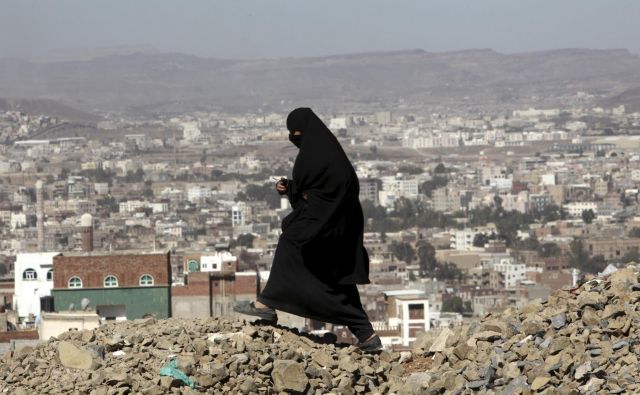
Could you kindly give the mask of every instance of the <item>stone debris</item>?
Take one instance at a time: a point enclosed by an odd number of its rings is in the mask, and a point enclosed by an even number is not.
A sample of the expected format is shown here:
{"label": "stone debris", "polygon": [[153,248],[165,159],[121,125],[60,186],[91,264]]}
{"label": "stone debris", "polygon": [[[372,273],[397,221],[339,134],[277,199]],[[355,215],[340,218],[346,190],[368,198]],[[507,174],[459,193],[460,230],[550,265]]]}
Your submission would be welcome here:
{"label": "stone debris", "polygon": [[609,394],[616,393],[635,394],[640,393],[640,288],[638,268],[632,266],[612,272],[608,277],[591,279],[576,289],[556,291],[546,300],[537,300],[519,309],[510,308],[500,314],[488,315],[478,322],[467,325],[454,331],[446,329],[439,333],[426,333],[417,339],[412,350],[414,358],[432,359],[432,363],[423,371],[429,376],[428,383],[423,385],[427,394],[457,394],[476,393],[499,394]]}
{"label": "stone debris", "polygon": [[[0,393],[15,394],[43,394],[76,393],[95,395],[138,394],[150,395],[171,394],[272,394],[277,393],[334,394],[400,393],[405,383],[402,359],[410,360],[410,353],[363,354],[354,346],[329,344],[330,337],[320,337],[297,333],[295,329],[249,323],[245,321],[228,317],[205,319],[178,319],[156,320],[152,318],[106,324],[93,331],[70,331],[37,346],[9,352],[0,359]],[[194,382],[194,389],[172,376],[160,376],[160,369],[173,359],[176,367]],[[428,382],[423,374],[417,382],[419,386]]]}
{"label": "stone debris", "polygon": [[[109,323],[93,331],[71,331],[40,345],[7,352],[0,360],[0,393],[21,394],[81,393],[95,395],[138,394],[268,394],[283,393],[318,394],[496,394],[640,394],[640,284],[637,268],[630,267],[611,273],[608,277],[591,279],[576,289],[557,291],[546,300],[537,300],[519,309],[512,308],[459,328],[428,332],[418,337],[411,352],[384,352],[372,355],[362,354],[356,347],[331,344],[330,337],[309,336],[284,327],[253,324],[234,318],[143,320]],[[172,361],[178,371],[185,373],[194,384],[193,389],[175,377],[159,375],[160,368]]]}

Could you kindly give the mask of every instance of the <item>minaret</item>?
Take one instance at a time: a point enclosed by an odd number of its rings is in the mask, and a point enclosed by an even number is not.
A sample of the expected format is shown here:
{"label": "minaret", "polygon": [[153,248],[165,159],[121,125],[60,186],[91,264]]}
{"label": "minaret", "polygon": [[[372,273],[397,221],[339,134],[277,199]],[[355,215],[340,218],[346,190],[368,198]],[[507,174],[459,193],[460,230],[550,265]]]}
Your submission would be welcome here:
{"label": "minaret", "polygon": [[41,180],[37,180],[35,185],[36,189],[36,207],[37,229],[37,248],[39,252],[44,252],[45,250],[44,218],[44,210],[43,187],[43,183]]}
{"label": "minaret", "polygon": [[82,251],[89,252],[93,251],[93,220],[91,214],[86,213],[81,216],[80,223],[80,229],[82,241]]}

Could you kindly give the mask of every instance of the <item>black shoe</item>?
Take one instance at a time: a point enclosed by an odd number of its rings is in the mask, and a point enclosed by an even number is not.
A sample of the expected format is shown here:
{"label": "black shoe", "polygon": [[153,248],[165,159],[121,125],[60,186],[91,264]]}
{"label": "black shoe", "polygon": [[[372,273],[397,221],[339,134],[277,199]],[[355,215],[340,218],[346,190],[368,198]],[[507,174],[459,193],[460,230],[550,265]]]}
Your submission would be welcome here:
{"label": "black shoe", "polygon": [[366,353],[371,353],[383,351],[383,348],[380,337],[375,334],[372,338],[363,342],[359,342],[356,346],[362,351]]}
{"label": "black shoe", "polygon": [[269,323],[277,323],[277,315],[275,310],[271,308],[256,308],[254,302],[243,301],[236,303],[233,309],[236,312],[247,315],[259,317],[262,320]]}

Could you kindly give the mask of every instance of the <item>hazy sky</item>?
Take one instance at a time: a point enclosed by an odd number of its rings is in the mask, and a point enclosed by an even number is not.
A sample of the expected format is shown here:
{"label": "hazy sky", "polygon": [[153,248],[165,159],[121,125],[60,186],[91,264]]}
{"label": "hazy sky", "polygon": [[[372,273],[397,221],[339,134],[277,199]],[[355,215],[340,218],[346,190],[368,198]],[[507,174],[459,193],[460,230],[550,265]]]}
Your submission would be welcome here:
{"label": "hazy sky", "polygon": [[232,58],[295,57],[383,50],[421,48],[431,52],[475,48],[491,48],[500,52],[520,52],[571,47],[594,48],[625,48],[640,54],[640,1],[636,0],[410,0],[327,0],[317,1],[295,0],[193,0],[55,0],[43,1],[21,0],[0,0],[0,57],[41,57],[53,50],[123,46],[149,47],[162,52],[181,52],[206,57]]}

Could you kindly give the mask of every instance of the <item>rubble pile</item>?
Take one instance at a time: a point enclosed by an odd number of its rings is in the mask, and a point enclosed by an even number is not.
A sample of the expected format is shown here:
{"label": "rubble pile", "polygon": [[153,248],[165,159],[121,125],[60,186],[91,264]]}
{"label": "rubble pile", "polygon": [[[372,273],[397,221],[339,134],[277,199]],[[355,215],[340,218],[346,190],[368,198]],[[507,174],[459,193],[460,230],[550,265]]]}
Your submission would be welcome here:
{"label": "rubble pile", "polygon": [[186,394],[205,393],[262,394],[285,393],[321,394],[468,394],[475,393],[502,394],[597,394],[640,393],[640,285],[637,268],[631,267],[614,272],[606,278],[591,279],[576,289],[557,291],[546,300],[537,300],[519,309],[511,308],[461,328],[430,332],[418,337],[411,352],[384,352],[372,355],[362,354],[356,347],[332,344],[334,339],[301,334],[289,328],[248,323],[243,320],[228,318],[156,320],[152,318],[107,324],[93,331],[70,331],[36,347],[26,347],[6,353],[0,360],[0,393],[23,394],[81,393],[95,395],[128,394]]}
{"label": "rubble pile", "polygon": [[592,279],[576,289],[556,291],[545,301],[537,300],[519,309],[509,309],[502,313],[487,317],[458,331],[446,329],[437,334],[427,334],[417,341],[412,351],[415,358],[429,358],[431,363],[425,371],[412,374],[421,378],[423,384],[414,393],[472,393],[513,394],[534,393],[557,394],[640,394],[640,286],[637,269],[630,267],[615,272],[607,278]]}
{"label": "rubble pile", "polygon": [[[185,320],[175,319],[161,320],[148,319],[106,324],[93,331],[70,331],[34,348],[29,347],[9,352],[0,360],[0,393],[31,394],[79,393],[92,395],[123,394],[185,394],[206,393],[261,394],[278,392],[320,394],[331,392],[338,394],[385,393],[400,391],[402,387],[403,361],[407,354],[383,352],[377,355],[364,355],[355,347],[330,344],[333,339],[299,334],[294,330],[277,326],[261,326],[230,318],[220,318]],[[160,374],[161,369],[171,372],[171,363],[175,371],[183,377]]]}

